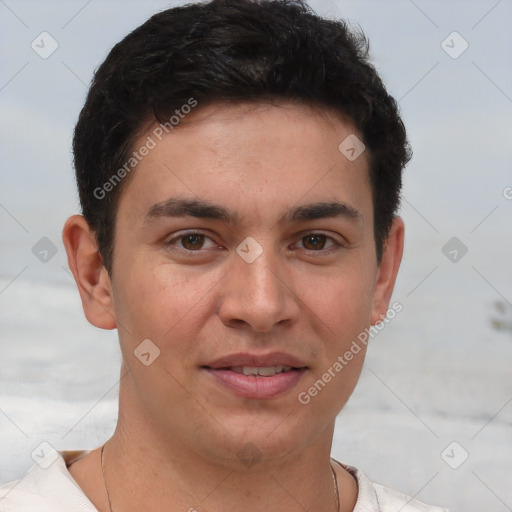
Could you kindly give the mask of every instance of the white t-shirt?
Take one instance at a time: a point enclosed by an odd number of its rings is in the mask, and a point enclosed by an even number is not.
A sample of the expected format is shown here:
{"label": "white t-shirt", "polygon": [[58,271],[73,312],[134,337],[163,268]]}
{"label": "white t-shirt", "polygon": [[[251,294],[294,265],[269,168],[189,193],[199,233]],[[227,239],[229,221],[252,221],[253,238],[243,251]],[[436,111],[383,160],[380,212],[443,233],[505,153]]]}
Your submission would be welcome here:
{"label": "white t-shirt", "polygon": [[[97,510],[80,488],[66,468],[72,461],[85,456],[88,452],[84,451],[80,452],[56,452],[55,459],[46,469],[35,463],[22,478],[0,486],[0,512],[97,512]],[[357,501],[353,512],[450,512],[438,507],[432,507],[400,493],[371,482],[361,471],[354,467],[343,465],[357,480],[359,489]]]}

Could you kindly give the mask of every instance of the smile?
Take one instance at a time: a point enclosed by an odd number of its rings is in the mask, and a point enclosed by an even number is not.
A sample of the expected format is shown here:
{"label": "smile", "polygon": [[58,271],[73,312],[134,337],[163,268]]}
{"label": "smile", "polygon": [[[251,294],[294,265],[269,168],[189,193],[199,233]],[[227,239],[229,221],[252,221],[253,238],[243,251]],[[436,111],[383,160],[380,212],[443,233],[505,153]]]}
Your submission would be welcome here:
{"label": "smile", "polygon": [[275,398],[288,392],[297,385],[308,368],[303,360],[290,354],[279,352],[272,352],[267,354],[244,353],[237,353],[221,357],[202,366],[216,386],[239,397],[258,400]]}

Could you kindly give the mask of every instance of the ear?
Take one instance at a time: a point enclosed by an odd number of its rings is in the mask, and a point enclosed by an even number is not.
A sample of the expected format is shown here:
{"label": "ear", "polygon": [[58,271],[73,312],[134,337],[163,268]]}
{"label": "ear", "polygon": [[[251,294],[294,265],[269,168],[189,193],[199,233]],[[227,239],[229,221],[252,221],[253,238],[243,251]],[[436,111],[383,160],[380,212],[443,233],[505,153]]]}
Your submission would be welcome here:
{"label": "ear", "polygon": [[401,261],[403,252],[405,227],[403,220],[396,215],[393,220],[389,235],[385,243],[382,257],[377,274],[374,291],[371,321],[371,325],[378,323],[384,318],[387,312]]}
{"label": "ear", "polygon": [[94,326],[105,329],[112,329],[116,328],[116,322],[113,304],[113,298],[111,282],[97,247],[96,238],[85,218],[80,215],[74,215],[67,220],[64,227],[62,236],[68,259],[68,264],[76,282],[80,294],[84,312],[87,319]]}

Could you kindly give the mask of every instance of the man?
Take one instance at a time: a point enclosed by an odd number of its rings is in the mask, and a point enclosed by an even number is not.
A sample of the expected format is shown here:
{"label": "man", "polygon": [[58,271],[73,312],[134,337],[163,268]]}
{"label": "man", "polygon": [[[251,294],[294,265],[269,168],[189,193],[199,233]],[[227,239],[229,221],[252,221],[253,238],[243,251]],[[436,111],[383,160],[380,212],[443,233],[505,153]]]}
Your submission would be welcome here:
{"label": "man", "polygon": [[360,334],[385,319],[402,255],[404,226],[397,212],[402,170],[410,156],[405,131],[395,104],[368,60],[365,37],[349,31],[345,23],[320,19],[303,3],[284,1],[221,0],[171,9],[156,15],[117,44],[97,72],[75,130],[73,150],[83,215],[69,218],[62,235],[87,319],[100,329],[118,329],[123,360],[117,429],[104,446],[90,452],[64,452],[45,470],[36,465],[25,477],[4,487],[1,511],[235,511],[413,511],[440,510],[370,482],[361,471],[330,459],[335,418],[349,398],[359,378],[366,347]]}

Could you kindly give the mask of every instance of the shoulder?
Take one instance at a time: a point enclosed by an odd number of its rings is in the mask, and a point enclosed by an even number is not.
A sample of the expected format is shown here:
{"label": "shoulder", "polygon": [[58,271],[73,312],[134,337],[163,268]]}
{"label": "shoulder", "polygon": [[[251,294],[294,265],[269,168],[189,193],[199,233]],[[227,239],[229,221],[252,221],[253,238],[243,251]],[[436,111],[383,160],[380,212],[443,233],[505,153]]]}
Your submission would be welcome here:
{"label": "shoulder", "polygon": [[395,512],[399,511],[404,512],[455,512],[448,509],[429,505],[408,496],[404,494],[372,482],[357,468],[339,463],[341,465],[354,476],[358,484],[358,497],[353,512]]}
{"label": "shoulder", "polygon": [[381,507],[382,512],[395,512],[400,509],[403,512],[453,512],[448,509],[435,506],[428,505],[418,500],[412,498],[404,494],[374,483],[373,486],[377,495],[377,499]]}
{"label": "shoulder", "polygon": [[0,485],[0,512],[25,512],[29,510],[37,510],[37,512],[97,512],[95,508],[78,486],[68,471],[65,457],[67,452],[55,452],[55,457],[51,462],[47,460],[48,464],[35,464],[19,479]]}

